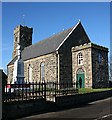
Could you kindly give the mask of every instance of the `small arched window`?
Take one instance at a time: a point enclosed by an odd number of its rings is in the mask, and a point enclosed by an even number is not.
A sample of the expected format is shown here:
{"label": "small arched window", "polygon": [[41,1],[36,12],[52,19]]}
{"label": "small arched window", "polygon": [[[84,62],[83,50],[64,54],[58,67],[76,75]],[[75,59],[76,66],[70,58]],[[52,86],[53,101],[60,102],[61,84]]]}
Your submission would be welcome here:
{"label": "small arched window", "polygon": [[32,68],[30,64],[29,63],[28,72],[28,82],[32,83],[33,82],[32,75]]}
{"label": "small arched window", "polygon": [[41,66],[41,81],[44,81],[45,79],[45,65],[42,61]]}
{"label": "small arched window", "polygon": [[77,54],[79,55],[77,56],[78,60],[76,61],[78,61],[78,65],[82,65],[83,63],[83,56],[81,52]]}
{"label": "small arched window", "polygon": [[30,65],[29,70],[29,82],[33,83],[31,82],[33,82],[32,77],[32,67]]}

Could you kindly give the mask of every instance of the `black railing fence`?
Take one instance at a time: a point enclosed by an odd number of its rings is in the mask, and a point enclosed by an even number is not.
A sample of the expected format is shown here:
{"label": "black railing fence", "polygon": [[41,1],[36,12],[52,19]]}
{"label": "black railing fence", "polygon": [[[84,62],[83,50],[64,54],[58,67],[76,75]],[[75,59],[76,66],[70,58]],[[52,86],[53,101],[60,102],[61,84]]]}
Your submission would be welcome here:
{"label": "black railing fence", "polygon": [[47,82],[34,82],[32,83],[28,82],[30,83],[16,84],[17,83],[13,84],[7,84],[5,87],[5,91],[2,98],[3,98],[3,102],[18,101],[28,100],[33,99],[38,99],[43,98],[48,100],[52,98],[54,98],[58,96],[61,96],[74,94],[78,93],[78,89],[76,89],[75,84],[76,83],[63,83]]}

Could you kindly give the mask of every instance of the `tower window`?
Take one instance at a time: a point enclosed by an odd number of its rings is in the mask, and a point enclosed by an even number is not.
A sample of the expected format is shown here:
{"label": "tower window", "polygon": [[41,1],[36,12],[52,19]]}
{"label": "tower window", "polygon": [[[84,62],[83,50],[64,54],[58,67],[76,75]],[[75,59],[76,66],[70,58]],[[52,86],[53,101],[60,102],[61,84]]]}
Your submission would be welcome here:
{"label": "tower window", "polygon": [[77,62],[78,60],[78,65],[82,65],[83,63],[83,56],[81,52],[80,52],[77,57],[78,58]]}
{"label": "tower window", "polygon": [[15,41],[17,42],[18,37],[15,37]]}

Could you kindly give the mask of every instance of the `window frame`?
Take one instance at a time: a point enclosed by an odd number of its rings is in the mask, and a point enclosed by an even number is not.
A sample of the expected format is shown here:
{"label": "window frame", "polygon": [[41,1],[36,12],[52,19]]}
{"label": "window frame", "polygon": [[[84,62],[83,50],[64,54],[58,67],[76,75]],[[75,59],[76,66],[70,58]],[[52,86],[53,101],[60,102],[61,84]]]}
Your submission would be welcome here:
{"label": "window frame", "polygon": [[33,70],[31,64],[29,64],[28,69],[28,82],[32,83],[33,81],[33,76],[32,72]]}
{"label": "window frame", "polygon": [[45,81],[45,63],[43,62],[41,62],[40,67],[40,78],[42,82]]}
{"label": "window frame", "polygon": [[83,56],[82,52],[79,52],[77,55],[77,64],[79,65],[83,65]]}

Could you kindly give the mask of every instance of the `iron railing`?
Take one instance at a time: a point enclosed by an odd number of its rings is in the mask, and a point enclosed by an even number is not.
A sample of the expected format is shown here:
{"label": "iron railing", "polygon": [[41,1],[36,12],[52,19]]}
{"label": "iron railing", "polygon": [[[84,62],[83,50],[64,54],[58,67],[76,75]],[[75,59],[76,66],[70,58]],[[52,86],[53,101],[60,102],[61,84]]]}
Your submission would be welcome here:
{"label": "iron railing", "polygon": [[64,83],[47,82],[34,82],[32,83],[28,82],[30,83],[16,84],[17,83],[13,84],[7,84],[5,88],[5,91],[3,95],[3,102],[20,101],[34,99],[38,99],[43,98],[49,100],[53,98],[55,99],[57,96],[61,96],[70,95],[78,93],[78,89],[76,89],[75,84],[76,83],[66,83],[62,82]]}

